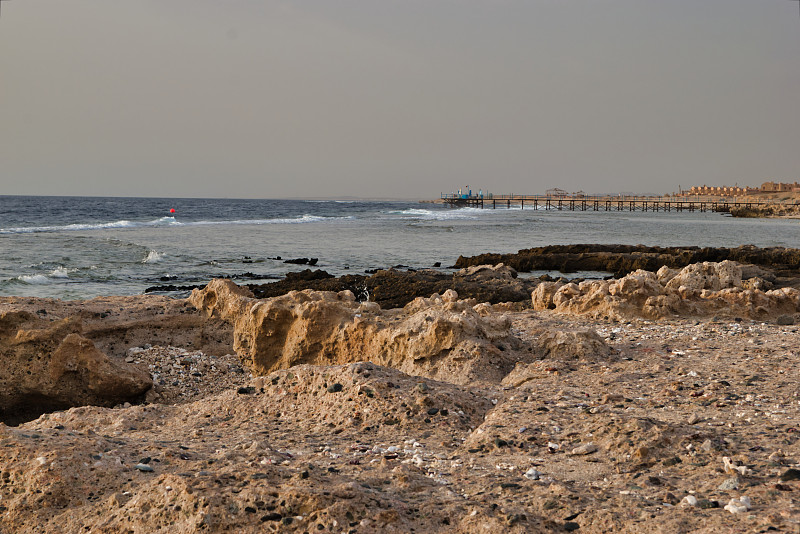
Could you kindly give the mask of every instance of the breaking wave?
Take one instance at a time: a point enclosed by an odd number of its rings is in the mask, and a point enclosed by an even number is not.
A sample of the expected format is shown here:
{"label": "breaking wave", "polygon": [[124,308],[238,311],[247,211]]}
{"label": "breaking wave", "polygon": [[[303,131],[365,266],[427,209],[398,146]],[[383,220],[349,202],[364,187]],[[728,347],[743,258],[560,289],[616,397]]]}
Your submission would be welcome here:
{"label": "breaking wave", "polygon": [[73,269],[69,270],[62,266],[60,266],[45,274],[21,275],[14,279],[26,284],[39,285],[50,283],[55,280],[61,280],[68,279],[70,272],[76,272],[78,269]]}
{"label": "breaking wave", "polygon": [[226,225],[269,224],[294,224],[324,222],[328,221],[353,219],[353,216],[341,217],[327,217],[305,214],[298,217],[288,218],[260,219],[222,220],[217,221],[209,220],[185,222],[178,221],[173,217],[163,217],[155,220],[138,222],[134,221],[122,220],[104,223],[76,224],[57,226],[22,227],[0,229],[0,234],[15,234],[78,231],[158,227]]}
{"label": "breaking wave", "polygon": [[405,210],[389,212],[392,214],[404,216],[410,218],[426,220],[468,220],[475,219],[482,214],[489,214],[488,210],[477,208],[467,208],[435,210],[416,208],[411,208]]}
{"label": "breaking wave", "polygon": [[162,253],[154,250],[150,250],[147,255],[142,261],[142,263],[159,263],[166,255],[166,253]]}

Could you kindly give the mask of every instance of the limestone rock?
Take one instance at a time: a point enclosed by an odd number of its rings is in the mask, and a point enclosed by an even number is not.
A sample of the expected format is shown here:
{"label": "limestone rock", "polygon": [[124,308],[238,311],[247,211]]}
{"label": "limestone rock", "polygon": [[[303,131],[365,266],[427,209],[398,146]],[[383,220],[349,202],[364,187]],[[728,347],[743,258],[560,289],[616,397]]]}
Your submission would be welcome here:
{"label": "limestone rock", "polygon": [[139,398],[153,385],[148,372],[125,364],[121,359],[110,358],[96,347],[92,341],[81,335],[83,324],[75,317],[53,322],[45,321],[26,311],[0,312],[0,353],[4,369],[0,377],[0,419],[6,422],[16,423],[30,419],[46,411],[80,405],[91,404],[108,406]]}
{"label": "limestone rock", "polygon": [[603,338],[593,330],[575,331],[550,330],[545,332],[538,337],[535,353],[548,358],[566,360],[586,360],[595,361],[608,359],[612,351]]}
{"label": "limestone rock", "polygon": [[532,305],[535,310],[542,310],[553,309],[556,307],[553,301],[553,298],[556,293],[564,284],[560,282],[543,282],[535,288],[532,294]]}
{"label": "limestone rock", "polygon": [[518,275],[516,270],[502,263],[495,265],[480,265],[467,267],[459,271],[458,274],[468,280],[509,280],[516,279]]}
{"label": "limestone rock", "polygon": [[653,319],[676,316],[697,316],[710,315],[744,317],[759,320],[771,320],[783,315],[795,315],[800,305],[800,291],[793,288],[766,290],[772,285],[761,279],[742,280],[742,265],[728,260],[717,263],[707,262],[689,265],[678,271],[663,266],[657,273],[641,270],[637,270],[618,280],[586,281],[576,285],[541,284],[532,292],[532,304],[535,310],[551,309],[555,312],[621,320],[636,317]]}
{"label": "limestone rock", "polygon": [[441,379],[456,383],[468,383],[474,380],[500,381],[523,355],[517,351],[521,342],[510,333],[510,319],[503,315],[481,316],[474,300],[458,300],[457,292],[450,290],[428,298],[418,297],[402,309],[382,311],[374,302],[368,308],[352,301],[350,292],[294,291],[279,297],[260,300],[228,280],[214,280],[203,290],[195,290],[190,298],[191,302],[209,316],[221,317],[234,325],[234,348],[255,373],[265,373],[303,363],[324,365],[366,361],[393,367],[409,374]]}

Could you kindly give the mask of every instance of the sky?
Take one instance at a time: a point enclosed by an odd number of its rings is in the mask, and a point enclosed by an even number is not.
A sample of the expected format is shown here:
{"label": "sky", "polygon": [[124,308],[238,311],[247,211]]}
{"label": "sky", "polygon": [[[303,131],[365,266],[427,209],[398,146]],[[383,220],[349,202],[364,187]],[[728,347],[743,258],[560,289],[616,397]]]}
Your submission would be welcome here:
{"label": "sky", "polygon": [[758,185],[765,181],[800,182],[800,6],[793,0],[251,0],[69,0],[7,0],[0,11],[0,194],[260,198],[312,197],[433,198],[467,185],[490,192],[537,194],[554,187],[590,193],[667,193],[697,185]]}

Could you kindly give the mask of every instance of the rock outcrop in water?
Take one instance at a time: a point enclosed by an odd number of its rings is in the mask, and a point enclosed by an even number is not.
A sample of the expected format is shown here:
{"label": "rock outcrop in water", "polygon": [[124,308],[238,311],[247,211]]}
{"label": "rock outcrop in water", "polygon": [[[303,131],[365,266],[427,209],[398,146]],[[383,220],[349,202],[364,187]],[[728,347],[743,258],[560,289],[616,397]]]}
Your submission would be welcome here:
{"label": "rock outcrop in water", "polygon": [[250,291],[226,280],[214,280],[203,290],[193,291],[190,301],[207,315],[230,321],[234,327],[234,348],[255,373],[262,374],[300,364],[332,365],[366,360],[398,369],[409,374],[441,379],[460,384],[481,380],[500,381],[526,353],[520,351],[520,342],[511,333],[509,320],[503,315],[481,314],[475,300],[460,300],[453,290],[428,298],[418,297],[402,309],[384,311],[375,303],[358,303],[350,290],[337,293],[307,290],[269,299],[255,299]]}
{"label": "rock outcrop in water", "polygon": [[321,291],[351,291],[360,301],[369,300],[377,303],[383,308],[401,308],[417,297],[427,297],[435,293],[442,294],[449,289],[456,291],[462,298],[473,298],[480,302],[498,303],[527,301],[531,291],[538,281],[519,279],[515,270],[507,266],[479,265],[450,274],[434,270],[404,271],[396,269],[380,270],[371,276],[349,275],[334,278],[323,271],[295,273],[288,274],[286,280],[271,283],[247,286],[257,298],[265,298],[283,295],[290,291],[310,289]]}
{"label": "rock outcrop in water", "polygon": [[635,316],[653,319],[676,316],[716,316],[747,318],[758,320],[773,320],[781,316],[792,316],[800,310],[800,291],[793,288],[769,289],[771,283],[758,277],[742,280],[743,266],[729,260],[717,263],[709,262],[690,265],[679,271],[663,267],[656,272],[638,270],[620,279],[565,284],[558,282],[543,282],[532,293],[533,309],[590,316],[596,318],[627,319]]}
{"label": "rock outcrop in water", "polygon": [[537,270],[557,270],[566,273],[580,271],[606,271],[620,277],[637,270],[658,271],[661,267],[682,268],[694,263],[732,261],[744,264],[751,264],[777,271],[790,270],[792,277],[800,265],[800,250],[780,247],[762,248],[747,245],[733,248],[687,247],[651,247],[640,245],[555,245],[521,250],[511,254],[483,254],[471,257],[459,257],[454,266],[461,268],[478,265],[504,263],[521,272]]}

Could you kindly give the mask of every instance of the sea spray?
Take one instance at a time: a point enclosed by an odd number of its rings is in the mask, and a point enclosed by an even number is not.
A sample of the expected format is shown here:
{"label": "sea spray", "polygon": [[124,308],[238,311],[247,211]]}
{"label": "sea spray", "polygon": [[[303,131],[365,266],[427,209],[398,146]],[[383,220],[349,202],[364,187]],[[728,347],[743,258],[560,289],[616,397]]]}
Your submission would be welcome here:
{"label": "sea spray", "polygon": [[166,253],[159,252],[155,250],[150,250],[147,255],[141,262],[145,264],[150,264],[159,263],[166,255]]}

